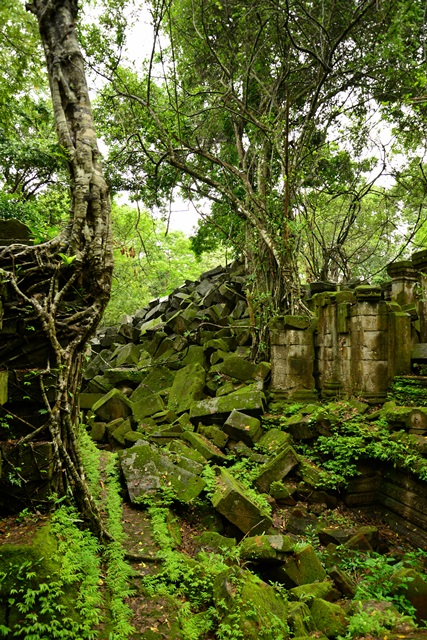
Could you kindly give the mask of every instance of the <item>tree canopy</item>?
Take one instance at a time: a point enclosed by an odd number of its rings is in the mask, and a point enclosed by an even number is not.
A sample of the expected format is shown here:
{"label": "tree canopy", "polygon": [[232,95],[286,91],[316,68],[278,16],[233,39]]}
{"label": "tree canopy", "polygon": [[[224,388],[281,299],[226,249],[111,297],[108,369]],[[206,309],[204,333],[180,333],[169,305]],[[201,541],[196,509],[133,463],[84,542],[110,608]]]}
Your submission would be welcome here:
{"label": "tree canopy", "polygon": [[[377,237],[380,254],[392,258],[390,229],[413,231],[414,216],[406,226],[399,223],[402,206],[391,206],[392,198],[384,187],[374,188],[379,176],[391,172],[397,141],[408,147],[410,116],[422,123],[423,115],[419,100],[425,90],[424,3],[328,0],[317,3],[301,0],[242,2],[238,0],[205,3],[200,0],[174,0],[170,3],[150,2],[158,46],[141,71],[117,63],[117,56],[111,56],[102,73],[110,79],[102,91],[97,111],[104,136],[111,149],[109,171],[113,186],[137,191],[147,203],[163,203],[176,187],[206,213],[194,245],[200,251],[216,237],[224,237],[246,256],[258,294],[271,302],[270,308],[296,312],[300,307],[299,277],[302,270],[317,278],[350,277],[370,245],[372,254]],[[373,224],[371,241],[367,242],[362,232],[368,222]]]}

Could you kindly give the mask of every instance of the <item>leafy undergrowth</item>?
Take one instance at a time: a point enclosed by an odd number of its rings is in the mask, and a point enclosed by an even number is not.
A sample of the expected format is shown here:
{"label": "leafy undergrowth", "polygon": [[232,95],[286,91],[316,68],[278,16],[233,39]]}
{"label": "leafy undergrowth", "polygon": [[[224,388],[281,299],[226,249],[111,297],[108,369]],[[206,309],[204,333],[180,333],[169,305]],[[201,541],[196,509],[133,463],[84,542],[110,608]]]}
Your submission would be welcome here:
{"label": "leafy undergrowth", "polygon": [[[245,552],[247,537],[222,519],[209,502],[215,482],[215,471],[209,464],[205,469],[206,491],[190,505],[181,503],[173,491],[167,487],[145,499],[136,509],[122,503],[115,453],[99,452],[82,429],[81,438],[87,474],[93,492],[101,507],[114,540],[103,549],[83,527],[74,508],[60,500],[48,526],[55,541],[53,564],[42,580],[36,581],[37,563],[21,561],[0,574],[0,604],[3,596],[1,588],[13,574],[14,584],[8,595],[9,618],[0,619],[0,636],[28,640],[70,639],[141,640],[249,640],[253,638],[276,640],[298,637],[326,638],[311,622],[313,595],[308,592],[295,597],[291,590],[271,577],[269,562],[255,559]],[[367,414],[346,403],[333,403],[312,409],[307,425],[320,425],[325,432],[297,447],[316,470],[319,499],[298,494],[287,504],[278,504],[255,491],[253,482],[261,463],[246,458],[229,460],[229,468],[261,510],[272,515],[275,535],[290,535],[293,555],[313,548],[323,568],[342,570],[353,586],[352,595],[335,594],[334,606],[341,607],[347,625],[326,637],[349,640],[358,638],[424,638],[427,632],[406,593],[415,575],[426,576],[427,552],[413,548],[384,524],[341,507],[331,508],[326,504],[329,494],[336,498],[340,489],[357,474],[360,459],[390,463],[424,477],[425,459],[406,437],[390,437],[390,429],[383,415]],[[377,542],[366,548],[327,543],[318,532],[325,530],[359,532],[366,525],[376,532]],[[3,521],[3,532],[11,542],[19,543],[19,530],[30,538],[47,520],[26,512],[16,518]],[[248,587],[253,595],[269,583],[277,603],[289,613],[284,617],[271,614],[267,623],[257,607],[244,596]],[[305,408],[296,404],[263,420],[263,427],[288,429],[287,419]],[[203,533],[219,535],[220,544],[203,541]],[[296,605],[303,608],[300,623],[293,614]],[[9,625],[11,610],[16,610],[15,626]],[[295,523],[305,523],[302,531],[297,531]]]}

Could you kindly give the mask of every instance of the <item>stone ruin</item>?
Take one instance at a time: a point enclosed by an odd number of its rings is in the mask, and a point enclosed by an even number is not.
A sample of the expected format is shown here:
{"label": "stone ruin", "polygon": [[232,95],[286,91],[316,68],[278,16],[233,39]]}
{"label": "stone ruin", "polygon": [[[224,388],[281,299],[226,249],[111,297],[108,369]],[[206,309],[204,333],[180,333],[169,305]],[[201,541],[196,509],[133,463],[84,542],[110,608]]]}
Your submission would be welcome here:
{"label": "stone ruin", "polygon": [[385,402],[389,388],[396,376],[412,376],[427,364],[427,279],[424,273],[427,269],[427,250],[413,254],[412,260],[391,263],[386,270],[392,281],[385,286],[360,285],[351,289],[333,284],[315,283],[310,286],[307,304],[313,316],[285,316],[271,322],[271,351],[272,373],[271,389],[283,397],[297,401],[322,399],[359,397],[372,404]]}
{"label": "stone ruin", "polygon": [[[91,352],[84,374],[84,387],[80,395],[80,406],[93,439],[103,446],[130,450],[143,439],[140,457],[154,473],[144,473],[148,483],[159,484],[155,474],[166,467],[173,471],[176,461],[153,452],[152,446],[167,445],[174,456],[183,457],[180,448],[197,451],[203,459],[223,463],[230,451],[237,455],[249,455],[254,444],[266,434],[260,423],[270,401],[310,403],[319,399],[355,397],[369,403],[384,403],[389,385],[398,376],[410,383],[424,384],[423,368],[427,362],[426,290],[427,250],[414,255],[412,261],[394,263],[387,268],[392,281],[387,287],[360,285],[352,289],[323,282],[310,285],[305,302],[312,314],[271,319],[271,362],[252,362],[253,334],[245,293],[247,282],[243,266],[238,263],[204,273],[197,282],[187,282],[165,298],[154,300],[131,316],[124,316],[118,327],[104,327],[90,345]],[[38,426],[43,420],[43,405],[33,382],[35,371],[46,366],[50,353],[42,338],[42,330],[30,318],[17,320],[16,302],[5,284],[1,285],[2,321],[0,353],[4,370],[0,371],[0,406],[9,423],[0,429],[0,458],[3,462],[0,483],[0,506],[7,510],[48,501],[53,471],[52,443],[44,441],[15,446],[26,433],[25,422]],[[369,487],[353,482],[350,501],[353,506],[374,504],[391,483],[381,474],[366,475]],[[427,431],[427,409],[410,408],[395,426],[423,439]],[[288,429],[294,441],[315,438],[317,426],[308,426],[310,411],[290,423]],[[424,488],[409,487],[394,510],[404,522]],[[413,518],[415,525],[427,529],[425,517],[416,513]],[[47,393],[55,384],[54,370],[46,381]],[[201,490],[203,483],[194,481],[191,488]],[[127,488],[131,496],[134,491],[131,479]],[[186,475],[178,464],[181,479]]]}
{"label": "stone ruin", "polygon": [[[83,418],[91,436],[99,447],[117,451],[130,503],[138,507],[157,492],[170,489],[188,506],[207,492],[222,534],[210,530],[200,536],[200,547],[210,549],[239,543],[241,557],[252,563],[265,581],[274,580],[296,595],[290,612],[282,612],[295,631],[322,630],[324,616],[339,618],[335,635],[344,631],[347,618],[339,605],[328,602],[353,595],[354,587],[332,567],[322,568],[311,544],[299,549],[294,537],[314,528],[321,544],[365,550],[379,550],[383,542],[376,526],[343,529],[321,526],[321,511],[343,502],[350,507],[380,513],[384,520],[416,545],[427,550],[427,485],[406,468],[360,460],[359,475],[351,479],[345,491],[318,489],[322,471],[295,449],[296,444],[308,444],[330,433],[334,418],[321,411],[318,399],[354,398],[353,409],[363,417],[371,404],[384,404],[367,419],[385,418],[390,427],[390,441],[403,439],[422,456],[427,456],[427,407],[399,407],[385,400],[392,380],[405,378],[407,384],[427,384],[426,278],[427,251],[413,255],[412,261],[394,263],[387,268],[392,281],[387,287],[361,285],[350,288],[320,282],[310,286],[305,301],[311,315],[271,318],[271,362],[254,363],[252,357],[254,329],[251,325],[245,292],[247,284],[243,266],[237,263],[205,272],[197,282],[187,282],[165,298],[155,300],[132,316],[124,316],[117,327],[104,327],[91,342],[80,399]],[[53,468],[52,443],[35,441],[13,448],[25,432],[23,420],[39,425],[43,406],[32,383],[34,370],[44,367],[50,353],[41,338],[41,328],[30,319],[16,319],[16,301],[4,283],[1,290],[3,322],[0,334],[0,405],[10,424],[0,427],[0,506],[6,511],[19,511],[24,505],[48,503]],[[290,511],[285,535],[274,528],[272,517],[254,497],[254,492]],[[413,602],[420,620],[427,616],[427,582],[417,573]],[[249,460],[256,467],[251,490],[231,468],[236,460]],[[273,426],[266,410],[299,402],[301,410]],[[304,604],[308,587],[316,589],[310,610]],[[207,466],[215,472],[209,494],[205,471]],[[255,587],[245,572],[252,599]]]}

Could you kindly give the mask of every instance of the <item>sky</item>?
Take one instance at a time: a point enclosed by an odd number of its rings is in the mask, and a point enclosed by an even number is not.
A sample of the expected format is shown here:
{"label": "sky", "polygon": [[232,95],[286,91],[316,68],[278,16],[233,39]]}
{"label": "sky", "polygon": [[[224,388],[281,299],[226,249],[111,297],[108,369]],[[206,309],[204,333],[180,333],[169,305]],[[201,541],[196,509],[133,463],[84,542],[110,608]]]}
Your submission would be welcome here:
{"label": "sky", "polygon": [[[146,6],[138,7],[137,16],[132,18],[132,12],[129,8],[129,27],[126,36],[127,46],[126,55],[127,59],[137,66],[151,54],[153,42],[153,31],[150,20],[150,14]],[[179,230],[189,236],[193,233],[199,219],[199,216],[192,204],[177,197],[172,204],[169,225],[171,231]],[[96,8],[92,6],[90,9],[87,5],[85,11],[89,18],[96,18]],[[125,192],[117,200],[121,203],[133,206]],[[106,153],[106,148],[100,139],[100,149],[102,153]],[[160,216],[159,211],[152,211],[153,215]],[[92,92],[91,99],[94,97],[94,92]]]}

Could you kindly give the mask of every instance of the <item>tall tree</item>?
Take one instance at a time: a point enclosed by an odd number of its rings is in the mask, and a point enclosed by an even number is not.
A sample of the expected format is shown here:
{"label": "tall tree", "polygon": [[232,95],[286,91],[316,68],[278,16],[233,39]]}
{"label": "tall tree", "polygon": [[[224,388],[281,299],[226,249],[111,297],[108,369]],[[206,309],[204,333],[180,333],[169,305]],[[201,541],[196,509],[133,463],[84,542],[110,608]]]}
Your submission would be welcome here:
{"label": "tall tree", "polygon": [[[81,461],[76,430],[78,418],[78,391],[81,378],[82,354],[87,340],[94,332],[109,298],[112,267],[112,253],[110,231],[110,205],[108,188],[103,177],[85,75],[83,59],[76,34],[77,0],[34,0],[26,6],[36,17],[45,54],[56,127],[60,144],[67,154],[72,201],[69,223],[63,233],[52,241],[35,246],[11,245],[0,250],[1,279],[10,288],[9,307],[22,317],[30,317],[35,329],[34,341],[45,341],[47,355],[41,367],[35,368],[30,352],[28,359],[38,379],[47,419],[24,438],[24,442],[50,436],[55,454],[57,485],[59,493],[71,490],[80,509],[94,531],[101,535],[105,533],[95,504],[89,491]],[[53,375],[56,381],[53,393],[47,391],[46,378]],[[3,366],[13,368],[13,358],[1,357]],[[0,352],[6,352],[2,342]]]}
{"label": "tall tree", "polygon": [[[188,197],[212,202],[210,219],[240,242],[254,276],[254,288],[262,300],[262,307],[271,313],[280,310],[294,313],[301,309],[298,256],[301,250],[301,215],[304,198],[313,185],[328,179],[329,165],[323,161],[333,146],[341,148],[341,160],[363,163],[370,144],[369,117],[381,101],[389,103],[425,89],[410,84],[423,59],[423,2],[364,0],[324,0],[315,3],[304,0],[228,0],[207,3],[200,0],[174,0],[168,3],[155,1],[151,3],[159,47],[148,64],[151,79],[148,83],[135,72],[112,65],[106,71],[113,83],[105,89],[102,113],[104,121],[103,135],[113,147],[114,174],[118,185],[136,188],[142,176],[147,178],[142,190],[146,202],[154,201],[178,184]],[[343,181],[335,183],[335,195],[343,192]]]}

